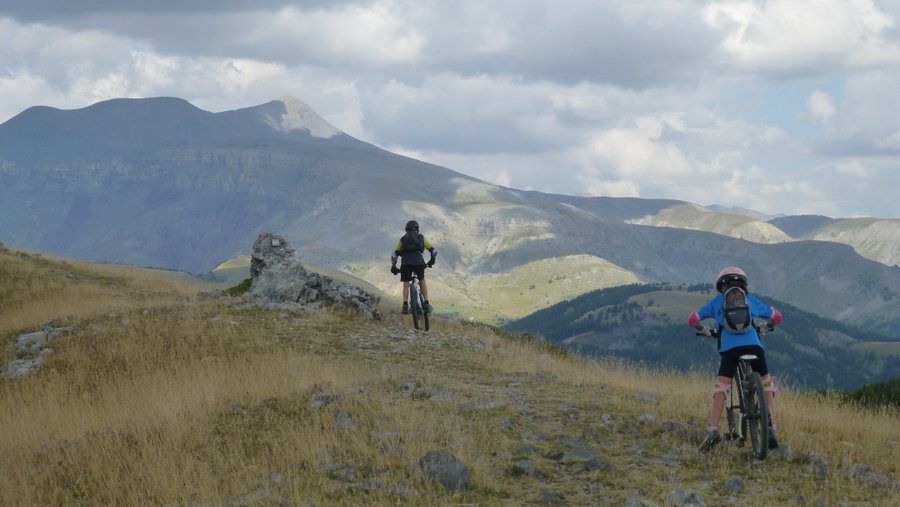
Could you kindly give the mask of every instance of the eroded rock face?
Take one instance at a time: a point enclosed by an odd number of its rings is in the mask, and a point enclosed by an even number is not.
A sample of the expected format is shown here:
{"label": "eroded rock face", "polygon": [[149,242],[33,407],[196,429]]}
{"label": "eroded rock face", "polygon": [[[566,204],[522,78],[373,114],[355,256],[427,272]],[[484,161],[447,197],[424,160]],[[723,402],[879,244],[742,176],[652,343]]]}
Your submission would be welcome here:
{"label": "eroded rock face", "polygon": [[354,308],[366,317],[381,320],[382,316],[377,307],[380,298],[358,287],[343,283],[317,273],[308,273],[302,264],[296,252],[283,237],[272,233],[261,233],[254,244],[251,262],[251,297],[256,303],[264,305],[291,305],[296,304],[306,307],[316,307],[327,304],[334,304]]}

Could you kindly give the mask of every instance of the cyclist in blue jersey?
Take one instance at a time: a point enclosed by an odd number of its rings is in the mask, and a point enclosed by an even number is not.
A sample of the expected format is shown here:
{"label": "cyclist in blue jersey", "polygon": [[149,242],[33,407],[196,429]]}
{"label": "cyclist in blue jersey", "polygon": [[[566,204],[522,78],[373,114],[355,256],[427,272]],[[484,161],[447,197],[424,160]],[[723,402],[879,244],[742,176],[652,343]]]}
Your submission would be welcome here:
{"label": "cyclist in blue jersey", "polygon": [[762,302],[752,294],[748,293],[748,278],[745,272],[737,267],[728,267],[721,271],[716,281],[717,294],[700,309],[690,314],[688,324],[698,330],[702,330],[703,326],[700,322],[705,319],[715,319],[719,326],[720,336],[718,377],[712,393],[713,398],[707,436],[699,448],[703,451],[709,451],[720,442],[719,425],[725,402],[725,393],[730,389],[740,355],[755,354],[758,358],[751,363],[753,370],[759,373],[763,382],[769,414],[769,448],[778,448],[775,430],[774,408],[775,378],[769,374],[764,348],[756,330],[751,324],[754,318],[768,319],[770,327],[782,323],[782,315],[777,309]]}
{"label": "cyclist in blue jersey", "polygon": [[[403,284],[402,292],[403,304],[401,314],[408,314],[409,310],[408,300],[409,296],[409,286],[414,271],[419,279],[424,301],[424,306],[423,310],[427,313],[432,313],[432,308],[429,300],[427,285],[425,279],[425,268],[434,266],[437,254],[436,250],[432,245],[419,231],[419,224],[414,220],[410,220],[405,227],[405,234],[399,240],[391,257],[391,272],[395,275],[399,273]],[[423,254],[425,250],[430,252],[430,260],[426,263]],[[398,258],[402,259],[399,270],[396,265]]]}

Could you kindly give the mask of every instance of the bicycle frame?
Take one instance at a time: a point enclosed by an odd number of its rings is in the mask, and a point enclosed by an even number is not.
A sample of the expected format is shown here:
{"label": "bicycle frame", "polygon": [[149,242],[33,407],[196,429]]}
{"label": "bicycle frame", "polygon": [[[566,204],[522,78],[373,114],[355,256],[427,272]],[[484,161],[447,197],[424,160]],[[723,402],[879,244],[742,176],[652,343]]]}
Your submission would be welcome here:
{"label": "bicycle frame", "polygon": [[[732,387],[725,392],[725,409],[728,428],[727,439],[736,439],[739,446],[743,446],[747,439],[749,431],[754,456],[761,461],[767,456],[768,450],[769,432],[768,428],[769,416],[764,390],[760,375],[753,371],[751,362],[757,359],[756,355],[746,354],[739,357],[738,368],[732,380]],[[714,331],[704,326],[702,330],[698,328],[698,335],[718,338],[720,348],[721,332],[720,328]],[[760,323],[754,322],[754,326],[761,338],[769,329]]]}

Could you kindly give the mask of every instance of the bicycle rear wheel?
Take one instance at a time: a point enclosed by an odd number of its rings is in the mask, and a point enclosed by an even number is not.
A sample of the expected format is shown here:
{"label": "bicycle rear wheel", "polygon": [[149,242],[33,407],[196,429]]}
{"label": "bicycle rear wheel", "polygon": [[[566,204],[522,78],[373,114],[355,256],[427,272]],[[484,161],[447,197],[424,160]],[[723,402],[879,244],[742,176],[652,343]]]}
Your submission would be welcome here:
{"label": "bicycle rear wheel", "polygon": [[748,380],[746,389],[749,429],[752,444],[753,454],[757,459],[762,460],[766,458],[768,451],[768,442],[769,438],[768,425],[768,413],[763,384],[760,375],[756,372],[752,372]]}
{"label": "bicycle rear wheel", "polygon": [[420,295],[418,290],[413,286],[411,287],[410,302],[410,313],[412,317],[413,323],[415,329],[420,329],[420,319],[424,312],[421,306],[420,299]]}

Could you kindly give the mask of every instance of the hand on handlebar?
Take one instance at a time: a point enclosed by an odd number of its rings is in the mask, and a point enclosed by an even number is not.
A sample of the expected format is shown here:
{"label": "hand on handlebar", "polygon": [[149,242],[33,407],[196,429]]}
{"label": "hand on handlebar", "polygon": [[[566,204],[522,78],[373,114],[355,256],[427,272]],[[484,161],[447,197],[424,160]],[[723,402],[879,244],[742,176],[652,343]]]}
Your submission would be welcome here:
{"label": "hand on handlebar", "polygon": [[698,324],[695,328],[696,336],[709,337],[713,336],[713,332],[711,328],[701,324]]}
{"label": "hand on handlebar", "polygon": [[763,332],[770,332],[774,330],[776,324],[773,319],[757,318],[753,320],[753,325],[759,330]]}

